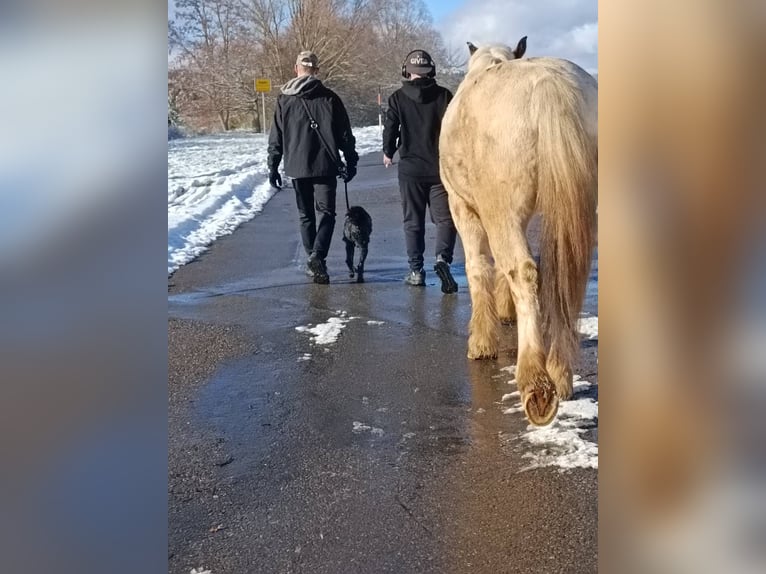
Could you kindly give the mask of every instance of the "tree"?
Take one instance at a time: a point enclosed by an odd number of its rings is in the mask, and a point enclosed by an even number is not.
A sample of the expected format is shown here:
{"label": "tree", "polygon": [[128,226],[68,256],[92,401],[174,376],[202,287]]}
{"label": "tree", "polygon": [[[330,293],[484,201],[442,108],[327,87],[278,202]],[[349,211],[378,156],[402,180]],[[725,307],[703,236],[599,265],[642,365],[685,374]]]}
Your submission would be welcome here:
{"label": "tree", "polygon": [[[437,60],[437,68],[441,72],[448,55],[423,0],[176,0],[177,16],[169,27],[169,44],[177,55],[170,66],[178,91],[176,105],[182,118],[192,117],[202,124],[214,117],[224,131],[242,124],[243,118],[250,118],[253,128],[260,129],[263,121],[253,83],[256,77],[269,77],[276,88],[294,76],[295,55],[303,50],[313,50],[320,57],[320,78],[342,96],[354,124],[377,121],[377,95],[379,86],[398,86],[400,65],[406,54],[417,47],[427,50]],[[277,93],[266,94],[267,106],[273,109]]]}
{"label": "tree", "polygon": [[176,20],[169,25],[169,44],[180,51],[178,62],[179,80],[183,90],[191,93],[188,102],[192,103],[191,113],[204,113],[211,110],[216,113],[223,129],[229,130],[231,114],[237,107],[237,65],[234,54],[238,21],[235,0],[176,0]]}

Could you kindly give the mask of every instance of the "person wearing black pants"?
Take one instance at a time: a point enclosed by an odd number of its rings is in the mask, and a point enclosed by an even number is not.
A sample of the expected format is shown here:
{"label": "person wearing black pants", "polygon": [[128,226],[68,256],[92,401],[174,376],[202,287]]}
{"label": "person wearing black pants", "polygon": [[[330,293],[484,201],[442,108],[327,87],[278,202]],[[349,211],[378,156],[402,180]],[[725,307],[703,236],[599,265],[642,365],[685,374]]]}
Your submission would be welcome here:
{"label": "person wearing black pants", "polygon": [[452,263],[457,233],[449,208],[446,190],[440,182],[422,182],[404,179],[400,179],[400,190],[402,201],[405,241],[410,269],[416,272],[424,268],[425,234],[425,223],[426,207],[430,207],[431,221],[435,224],[437,233],[436,237],[435,252],[437,260],[448,264]]}
{"label": "person wearing black pants", "polygon": [[434,270],[441,281],[441,290],[445,293],[454,293],[459,289],[450,271],[457,234],[449,207],[447,192],[440,181],[438,147],[442,118],[453,96],[449,90],[437,84],[435,80],[435,65],[429,54],[422,50],[416,50],[407,55],[401,71],[404,79],[401,87],[389,97],[383,134],[383,162],[386,167],[392,166],[394,154],[398,151],[400,159],[398,173],[403,212],[403,226],[410,270],[404,280],[408,285],[425,286],[424,256],[425,246],[425,211],[429,206],[431,218],[437,229]]}
{"label": "person wearing black pants", "polygon": [[[292,179],[299,214],[301,239],[308,258],[307,271],[315,283],[330,283],[326,262],[334,229],[337,176],[349,181],[356,175],[358,158],[348,115],[341,99],[318,79],[319,61],[314,52],[304,51],[298,55],[294,70],[297,75],[282,87],[276,103],[268,147],[269,181],[274,188],[281,188],[283,182],[278,168],[284,154],[286,175]],[[345,167],[341,161],[339,152],[343,153]]]}
{"label": "person wearing black pants", "polygon": [[[307,255],[315,254],[318,259],[324,261],[327,256],[331,242],[335,224],[336,215],[335,210],[337,181],[335,177],[317,177],[313,178],[300,178],[292,180],[299,216],[302,242]],[[317,222],[317,212],[319,217]]]}

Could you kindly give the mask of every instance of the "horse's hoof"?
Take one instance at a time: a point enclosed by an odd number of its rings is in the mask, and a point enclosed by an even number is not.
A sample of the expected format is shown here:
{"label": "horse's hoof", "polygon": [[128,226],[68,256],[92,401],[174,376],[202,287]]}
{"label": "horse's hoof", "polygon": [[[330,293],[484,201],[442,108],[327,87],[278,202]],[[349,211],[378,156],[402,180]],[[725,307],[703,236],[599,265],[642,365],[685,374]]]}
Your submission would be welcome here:
{"label": "horse's hoof", "polygon": [[469,349],[467,356],[470,359],[474,360],[495,359],[497,358],[497,351],[486,348],[485,349],[473,350]]}
{"label": "horse's hoof", "polygon": [[553,391],[542,388],[536,388],[527,394],[523,399],[524,412],[530,423],[536,426],[545,426],[551,423],[557,414],[559,399]]}

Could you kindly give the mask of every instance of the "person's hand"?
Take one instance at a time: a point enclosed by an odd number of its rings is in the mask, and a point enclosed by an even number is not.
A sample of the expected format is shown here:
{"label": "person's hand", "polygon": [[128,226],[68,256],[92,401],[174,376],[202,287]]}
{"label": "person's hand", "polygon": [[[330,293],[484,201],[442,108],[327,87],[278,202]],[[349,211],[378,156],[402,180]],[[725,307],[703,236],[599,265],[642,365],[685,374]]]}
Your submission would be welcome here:
{"label": "person's hand", "polygon": [[383,162],[386,168],[387,168],[394,164],[393,163],[392,159],[389,157],[384,153],[383,158]]}
{"label": "person's hand", "polygon": [[269,177],[269,181],[272,187],[279,189],[281,189],[282,185],[282,181],[281,176],[278,171],[279,170],[275,170],[270,173]]}
{"label": "person's hand", "polygon": [[345,170],[345,174],[343,178],[344,182],[348,183],[349,182],[354,178],[357,173],[357,167],[354,165],[348,165]]}

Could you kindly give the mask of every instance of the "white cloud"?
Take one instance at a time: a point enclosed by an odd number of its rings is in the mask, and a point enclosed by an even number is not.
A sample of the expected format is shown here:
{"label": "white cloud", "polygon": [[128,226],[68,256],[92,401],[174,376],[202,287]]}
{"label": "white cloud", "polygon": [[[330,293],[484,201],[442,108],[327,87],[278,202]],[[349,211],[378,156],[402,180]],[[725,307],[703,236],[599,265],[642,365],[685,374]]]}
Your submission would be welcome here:
{"label": "white cloud", "polygon": [[597,0],[467,0],[464,5],[437,24],[448,46],[463,47],[468,40],[478,45],[494,42],[499,42],[514,46],[522,36],[528,36],[527,56],[553,56],[570,60],[593,73],[597,68],[598,34],[598,13]]}

